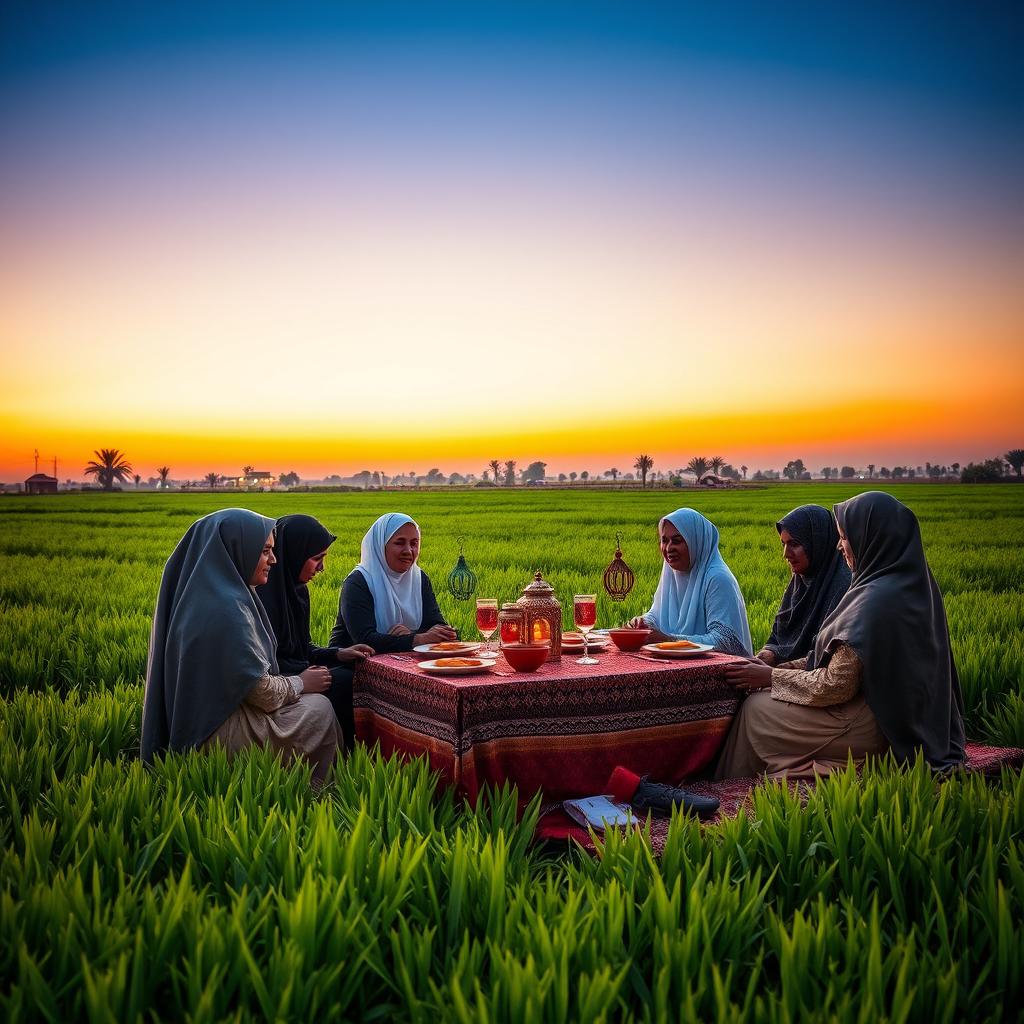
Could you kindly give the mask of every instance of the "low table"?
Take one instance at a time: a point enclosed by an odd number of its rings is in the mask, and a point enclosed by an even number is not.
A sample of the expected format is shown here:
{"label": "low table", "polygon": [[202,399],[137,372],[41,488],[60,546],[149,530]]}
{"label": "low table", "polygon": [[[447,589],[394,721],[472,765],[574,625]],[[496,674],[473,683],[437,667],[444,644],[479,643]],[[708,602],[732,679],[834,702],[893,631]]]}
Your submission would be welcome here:
{"label": "low table", "polygon": [[368,744],[379,742],[384,755],[427,756],[431,767],[475,804],[482,785],[516,784],[523,800],[542,788],[548,799],[598,794],[618,764],[661,781],[678,782],[706,768],[722,745],[740,700],[736,690],[725,683],[724,666],[741,659],[716,653],[674,661],[612,650],[598,652],[598,666],[578,666],[575,653],[543,666],[535,673],[515,673],[501,657],[491,673],[465,676],[434,676],[418,670],[418,654],[378,655],[361,663],[355,674],[353,690],[357,737]]}

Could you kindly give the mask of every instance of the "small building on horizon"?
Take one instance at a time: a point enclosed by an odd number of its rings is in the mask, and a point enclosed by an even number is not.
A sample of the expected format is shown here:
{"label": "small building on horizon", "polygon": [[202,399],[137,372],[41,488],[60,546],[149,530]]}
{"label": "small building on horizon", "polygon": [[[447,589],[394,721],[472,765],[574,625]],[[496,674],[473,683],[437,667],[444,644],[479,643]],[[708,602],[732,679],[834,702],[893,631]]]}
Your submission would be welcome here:
{"label": "small building on horizon", "polygon": [[47,475],[43,473],[36,473],[25,480],[25,494],[54,494],[58,493],[58,479]]}

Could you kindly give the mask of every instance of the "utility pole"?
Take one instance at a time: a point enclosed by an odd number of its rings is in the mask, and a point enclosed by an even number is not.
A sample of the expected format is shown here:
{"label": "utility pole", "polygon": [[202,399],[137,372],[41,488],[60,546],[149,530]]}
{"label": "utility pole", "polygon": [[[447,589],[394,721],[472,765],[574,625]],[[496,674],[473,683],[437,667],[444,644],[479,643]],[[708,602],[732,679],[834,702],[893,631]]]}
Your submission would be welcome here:
{"label": "utility pole", "polygon": [[34,449],[34,473],[38,474],[39,454],[38,449]]}

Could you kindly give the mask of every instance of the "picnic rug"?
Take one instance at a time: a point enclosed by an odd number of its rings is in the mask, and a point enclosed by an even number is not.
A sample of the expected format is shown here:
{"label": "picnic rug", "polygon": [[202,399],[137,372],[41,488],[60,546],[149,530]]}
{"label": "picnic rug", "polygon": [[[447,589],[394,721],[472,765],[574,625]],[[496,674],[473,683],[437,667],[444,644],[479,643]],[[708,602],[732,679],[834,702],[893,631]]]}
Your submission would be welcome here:
{"label": "picnic rug", "polygon": [[[736,816],[742,808],[752,809],[752,792],[763,780],[759,777],[745,777],[715,781],[689,781],[681,784],[687,791],[698,795],[716,797],[720,802],[719,811],[702,821],[707,824]],[[591,852],[596,852],[596,847],[588,831],[576,824],[563,810],[560,801],[549,801],[543,805],[533,841],[572,842]],[[963,770],[996,778],[1003,767],[1021,769],[1024,765],[1024,748],[998,747],[967,743]],[[650,843],[653,854],[660,856],[665,848],[670,820],[667,816],[652,814],[650,822]],[[636,776],[617,768],[609,780],[607,792],[619,799],[628,799]],[[804,795],[814,787],[814,780],[789,783]]]}

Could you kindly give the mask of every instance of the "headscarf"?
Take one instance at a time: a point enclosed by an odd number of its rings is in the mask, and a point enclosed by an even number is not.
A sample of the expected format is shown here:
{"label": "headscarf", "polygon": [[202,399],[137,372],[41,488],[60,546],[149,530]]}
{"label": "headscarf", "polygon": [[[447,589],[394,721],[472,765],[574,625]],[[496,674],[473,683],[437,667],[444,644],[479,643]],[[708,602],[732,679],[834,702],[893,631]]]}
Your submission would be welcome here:
{"label": "headscarf", "polygon": [[918,522],[911,510],[885,492],[866,492],[835,506],[836,517],[851,546],[855,560],[851,586],[832,614],[824,622],[817,637],[812,666],[825,666],[840,642],[853,647],[863,666],[862,684],[864,696],[898,759],[912,759],[920,748],[933,768],[946,768],[964,759],[964,734],[961,691],[951,648],[943,600],[924,555]]}
{"label": "headscarf", "polygon": [[665,562],[651,608],[643,617],[665,635],[686,637],[708,633],[710,621],[718,621],[728,628],[741,640],[746,651],[751,652],[751,641],[744,601],[737,581],[718,550],[719,532],[712,522],[693,509],[681,508],[660,520],[670,522],[681,534],[689,550],[690,568],[687,572],[675,570]]}
{"label": "headscarf", "polygon": [[812,651],[818,629],[849,587],[851,574],[838,547],[838,533],[832,513],[820,505],[808,504],[796,508],[775,524],[780,535],[784,529],[804,548],[810,564],[804,575],[793,573],[781,602],[766,647],[782,662],[806,656]]}
{"label": "headscarf", "polygon": [[281,672],[290,673],[302,672],[309,665],[310,629],[310,600],[307,584],[299,582],[298,577],[308,559],[326,550],[337,539],[318,520],[309,515],[293,514],[277,519],[275,551],[277,562],[270,570],[267,584],[256,588],[256,593],[265,609],[277,640],[277,657]]}
{"label": "headscarf", "polygon": [[276,643],[269,621],[249,582],[275,521],[242,508],[217,511],[194,522],[176,547],[163,570],[151,632],[142,725],[141,752],[145,762],[164,750],[183,751],[199,746],[233,714],[251,688],[267,674],[277,674]]}
{"label": "headscarf", "polygon": [[418,629],[422,621],[422,571],[417,562],[406,572],[396,572],[388,566],[385,557],[385,544],[406,523],[413,523],[419,535],[419,527],[410,517],[393,511],[378,518],[362,538],[360,562],[353,570],[363,573],[374,601],[377,632],[386,633],[400,622],[412,630]]}

